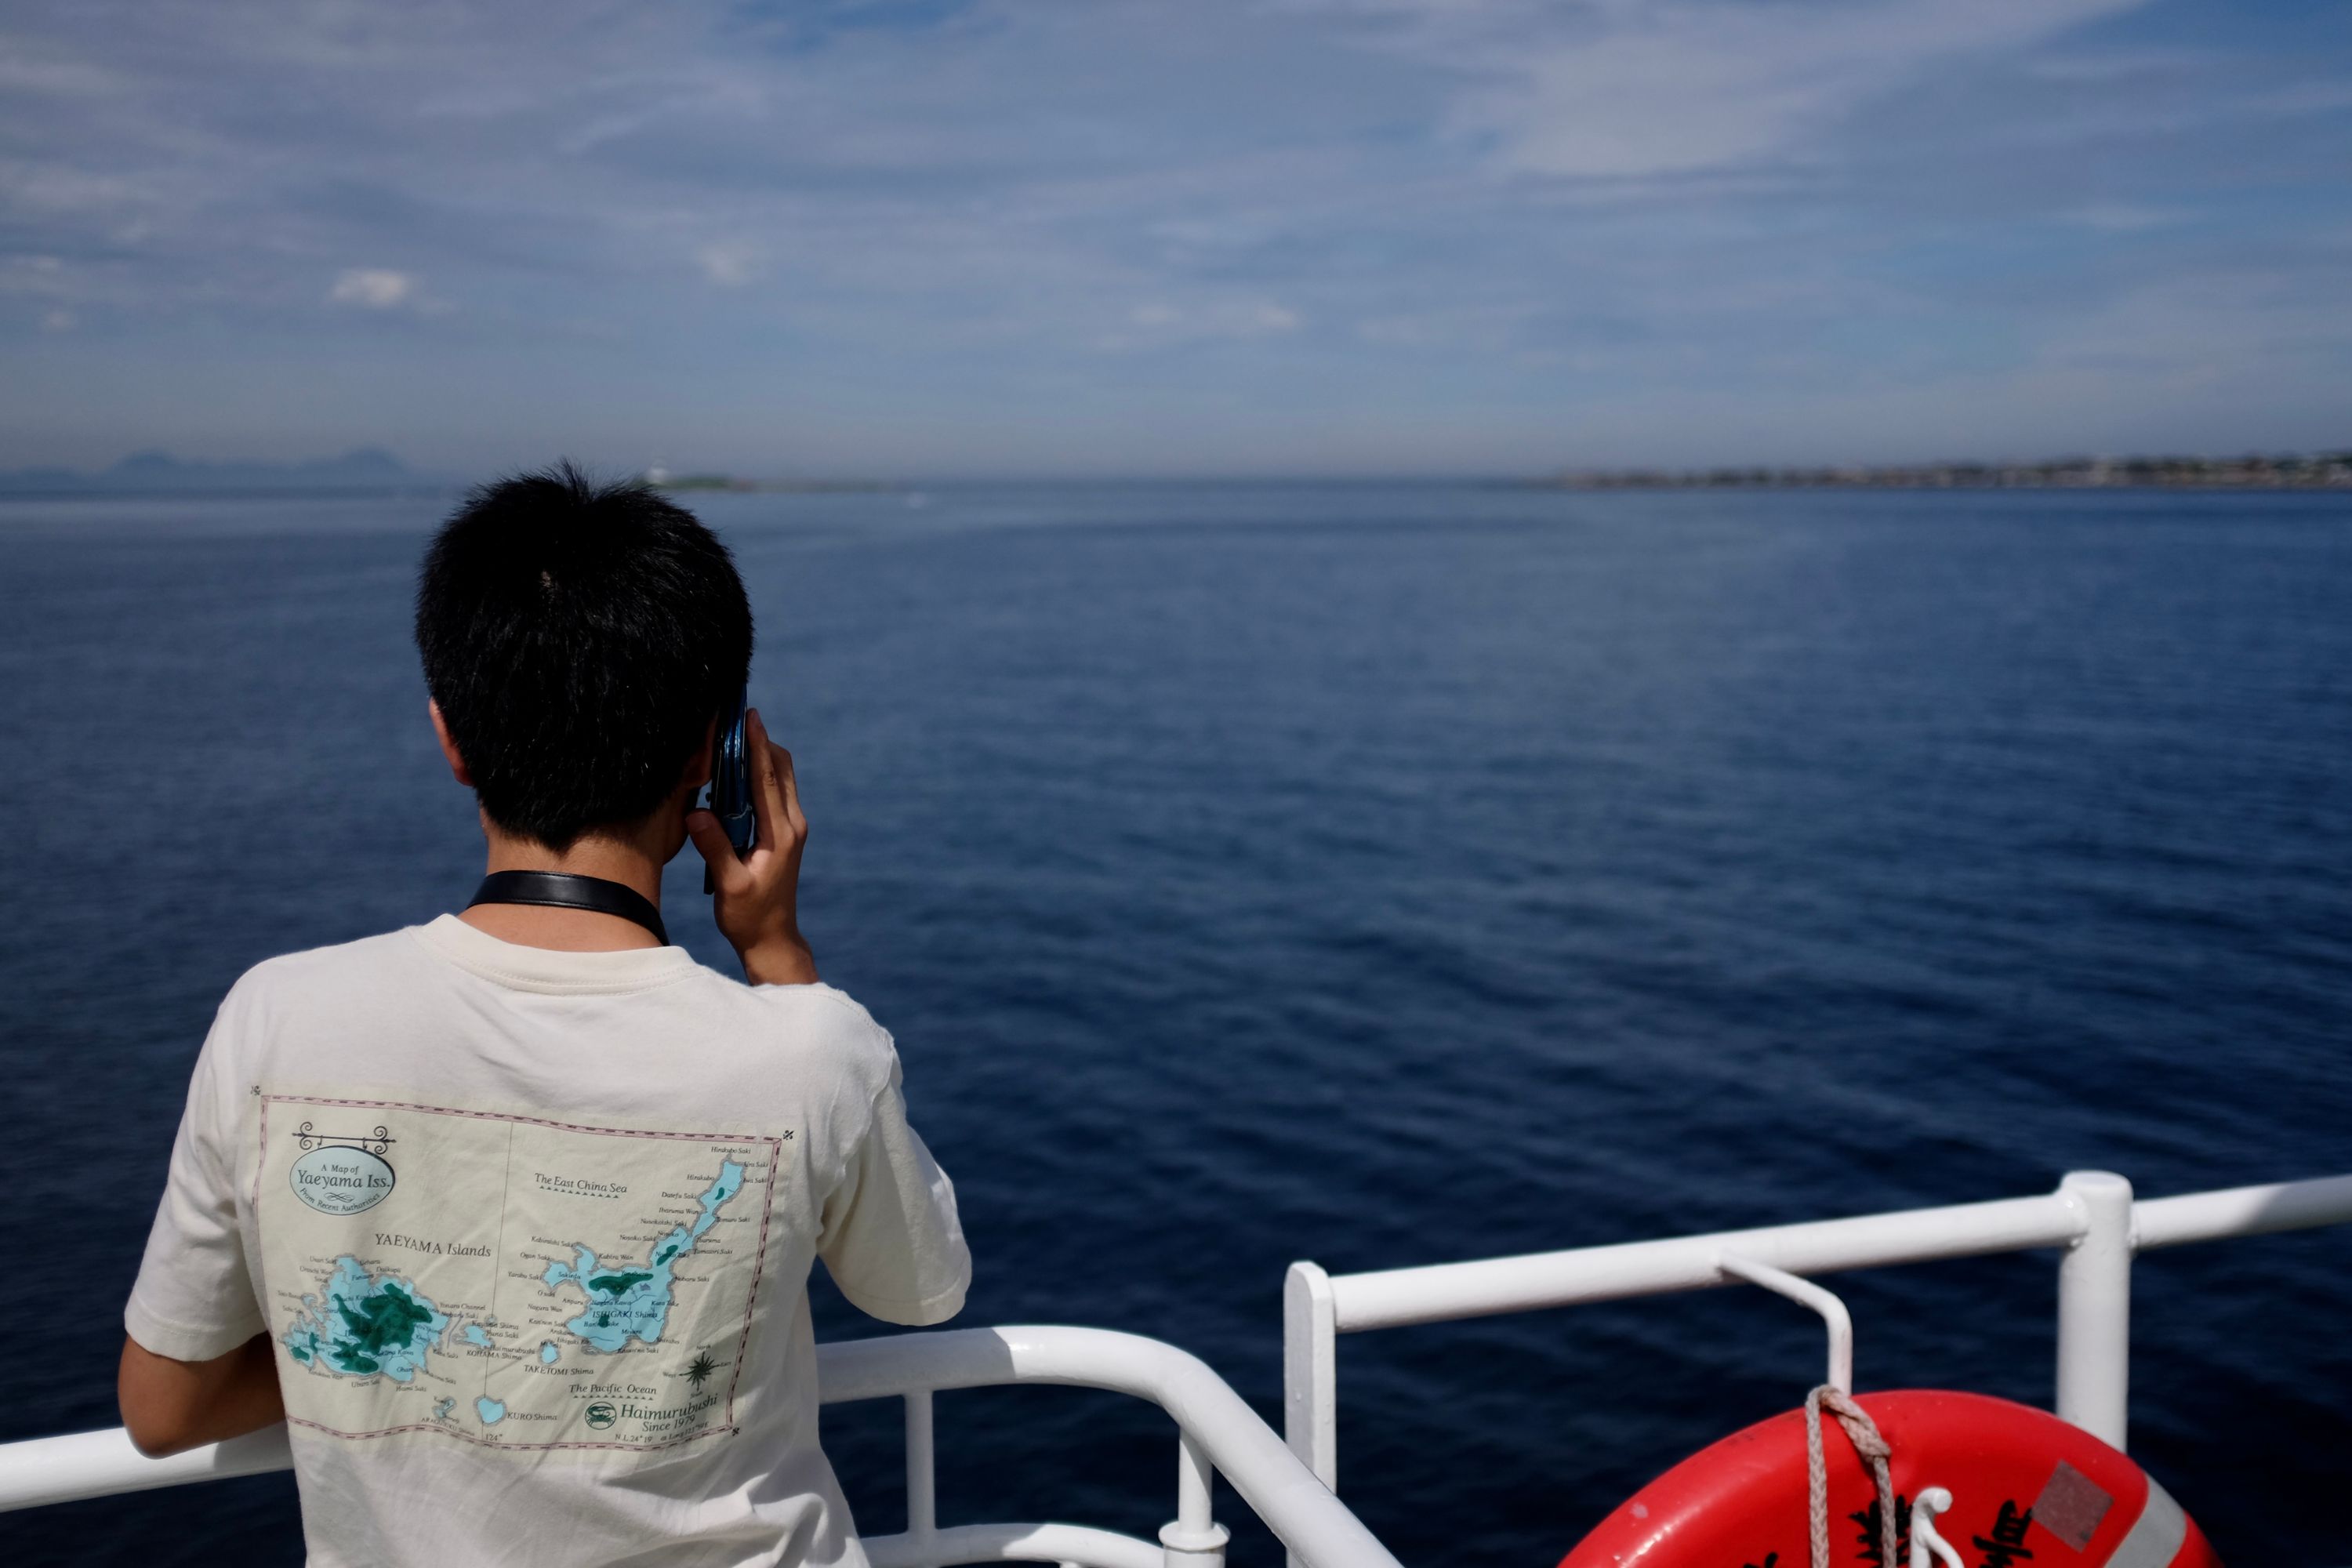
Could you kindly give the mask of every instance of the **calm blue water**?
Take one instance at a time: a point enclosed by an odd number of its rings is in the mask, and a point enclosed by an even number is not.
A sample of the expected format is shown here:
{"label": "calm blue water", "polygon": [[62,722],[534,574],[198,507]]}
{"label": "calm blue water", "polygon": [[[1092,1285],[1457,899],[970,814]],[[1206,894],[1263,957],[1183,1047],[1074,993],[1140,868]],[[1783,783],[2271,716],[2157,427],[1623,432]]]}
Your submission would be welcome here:
{"label": "calm blue water", "polygon": [[[797,752],[814,829],[803,905],[824,966],[898,1032],[918,1121],[958,1180],[980,1270],[966,1321],[1064,1321],[1161,1335],[1202,1353],[1272,1416],[1278,1408],[1279,1279],[1294,1257],[1350,1270],[2044,1190],[2068,1167],[2111,1166],[2153,1194],[2352,1168],[2352,500],[2322,496],[1816,494],[1585,496],[1432,487],[991,489],[907,497],[717,497],[701,508],[738,549],[761,623],[754,695]],[[0,1257],[9,1260],[0,1438],[109,1425],[120,1321],[193,1055],[223,988],[262,956],[425,919],[463,900],[479,869],[471,806],[436,759],[405,626],[413,561],[442,500],[392,499],[0,505],[0,810],[13,917],[0,935]],[[1352,1338],[1340,1348],[1342,1491],[1409,1563],[1549,1564],[1612,1503],[1687,1450],[1798,1399],[1820,1366],[1810,1320],[1759,1292],[1713,1294]],[[2158,1254],[2137,1277],[2134,1447],[2238,1563],[2343,1559],[2336,1483],[2352,1468],[2352,1231]],[[1112,1395],[1027,1389],[940,1401],[942,1518],[1064,1517],[1148,1534],[1172,1511],[1172,1437],[1164,1419]],[[2046,1400],[2055,1269],[2041,1256],[1847,1278],[1864,1386],[1949,1383]],[[10,1517],[11,1561],[298,1563],[291,1487],[279,1478]],[[898,1522],[896,1414],[863,1405],[828,1414],[828,1441],[869,1529]],[[673,927],[717,959],[689,867],[670,883]],[[856,1315],[821,1291],[822,1328],[855,1333]],[[1277,1562],[1250,1526],[1235,1561]]]}

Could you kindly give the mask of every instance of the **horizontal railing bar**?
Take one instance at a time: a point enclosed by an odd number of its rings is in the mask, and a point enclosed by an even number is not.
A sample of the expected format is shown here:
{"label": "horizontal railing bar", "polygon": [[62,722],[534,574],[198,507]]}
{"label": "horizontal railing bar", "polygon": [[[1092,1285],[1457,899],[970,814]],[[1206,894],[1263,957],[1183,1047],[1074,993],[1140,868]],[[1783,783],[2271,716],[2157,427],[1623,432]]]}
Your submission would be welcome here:
{"label": "horizontal railing bar", "polygon": [[140,1454],[122,1427],[0,1444],[0,1512],[105,1496],[282,1470],[291,1467],[287,1428],[278,1426],[156,1460]]}
{"label": "horizontal railing bar", "polygon": [[2066,1245],[2083,1234],[2084,1217],[2066,1198],[2054,1194],[1546,1253],[1331,1277],[1337,1330],[1343,1333],[1648,1295],[1720,1288],[1728,1282],[1717,1263],[1726,1251],[1793,1273],[1806,1275]]}
{"label": "horizontal railing bar", "polygon": [[[940,1390],[1030,1383],[1086,1386],[1129,1394],[1161,1406],[1292,1552],[1315,1568],[1399,1568],[1396,1560],[1220,1376],[1197,1358],[1156,1340],[1104,1330],[1050,1326],[956,1330],[819,1345],[820,1397],[827,1404]],[[281,1427],[159,1461],[140,1455],[121,1429],[0,1445],[0,1511],[289,1467],[290,1460]],[[932,1542],[966,1538],[959,1531],[999,1527],[973,1526],[930,1532]],[[1087,1561],[1087,1553],[1054,1551],[1043,1552],[1051,1561]],[[992,1547],[993,1556],[927,1559],[935,1562],[1000,1560],[1003,1552]]]}
{"label": "horizontal railing bar", "polygon": [[871,1568],[945,1568],[949,1565],[1000,1562],[1076,1563],[1087,1568],[1163,1568],[1164,1552],[1159,1544],[1129,1535],[1086,1527],[1054,1523],[1008,1523],[960,1526],[919,1535],[907,1533],[861,1538]]}
{"label": "horizontal railing bar", "polygon": [[2133,1209],[2135,1248],[2146,1251],[2194,1243],[2352,1222],[2352,1174],[2252,1186],[2139,1201]]}
{"label": "horizontal railing bar", "polygon": [[[1801,1276],[2071,1244],[2083,1234],[2083,1219],[2063,1193],[2046,1195],[1515,1257],[1330,1277],[1338,1331],[1343,1333],[1723,1286],[1715,1259],[1727,1250]],[[2135,1247],[2142,1250],[2352,1221],[2352,1174],[2139,1201],[2134,1207]]]}
{"label": "horizontal railing bar", "polygon": [[1019,1383],[1065,1384],[1126,1393],[1160,1405],[1198,1442],[1210,1461],[1292,1552],[1310,1564],[1397,1568],[1394,1557],[1317,1479],[1238,1394],[1199,1358],[1160,1342],[1110,1331],[1072,1327],[999,1327],[901,1335],[819,1346],[820,1383],[825,1403],[892,1396],[922,1387],[940,1391]]}

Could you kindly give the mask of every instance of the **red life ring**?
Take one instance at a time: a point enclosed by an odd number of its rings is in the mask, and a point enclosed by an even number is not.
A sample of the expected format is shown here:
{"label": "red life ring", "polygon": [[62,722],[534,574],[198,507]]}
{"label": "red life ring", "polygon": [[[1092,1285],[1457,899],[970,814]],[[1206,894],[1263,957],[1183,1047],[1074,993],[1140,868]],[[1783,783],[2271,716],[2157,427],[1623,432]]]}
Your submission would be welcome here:
{"label": "red life ring", "polygon": [[[1974,1568],[2221,1568],[2204,1535],[2167,1493],[2125,1454],[2045,1412],[1979,1394],[1930,1390],[1879,1393],[1858,1397],[1890,1446],[1903,1560],[1892,1568],[1908,1568],[1910,1501],[1925,1488],[1942,1487],[1953,1494],[1953,1508],[1934,1519],[1937,1531]],[[1803,1413],[1792,1410],[1727,1437],[1674,1467],[1619,1508],[1562,1559],[1559,1568],[1806,1568],[1811,1557]],[[1881,1553],[1875,1485],[1832,1421],[1825,1423],[1832,1563],[1878,1564]]]}

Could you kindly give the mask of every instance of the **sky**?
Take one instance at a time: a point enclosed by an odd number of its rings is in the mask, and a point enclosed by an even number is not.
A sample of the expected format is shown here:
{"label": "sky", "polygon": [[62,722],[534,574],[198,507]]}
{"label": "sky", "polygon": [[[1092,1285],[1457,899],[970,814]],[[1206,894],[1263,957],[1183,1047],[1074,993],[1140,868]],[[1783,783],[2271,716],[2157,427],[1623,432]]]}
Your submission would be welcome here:
{"label": "sky", "polygon": [[13,2],[0,22],[0,465],[97,466],[144,447],[199,458],[291,460],[381,444],[424,469],[463,475],[567,454],[598,465],[805,478],[1522,474],[1560,469],[2352,447],[2352,5],[2119,0],[824,0],[804,5]]}

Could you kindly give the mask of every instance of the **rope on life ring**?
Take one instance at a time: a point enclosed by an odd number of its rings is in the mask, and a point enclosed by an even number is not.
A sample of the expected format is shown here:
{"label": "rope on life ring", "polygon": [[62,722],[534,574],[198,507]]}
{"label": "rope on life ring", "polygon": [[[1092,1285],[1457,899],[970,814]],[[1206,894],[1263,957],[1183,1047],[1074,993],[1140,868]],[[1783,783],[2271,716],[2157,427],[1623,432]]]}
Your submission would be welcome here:
{"label": "rope on life ring", "polygon": [[1827,1476],[1821,1413],[1828,1408],[1872,1473],[1878,1495],[1878,1513],[1882,1542],[1881,1564],[1896,1568],[1896,1506],[1890,1471],[1891,1447],[1868,1413],[1835,1384],[1824,1384],[1811,1390],[1804,1405],[1809,1489],[1810,1536],[1811,1568],[1831,1568]]}

